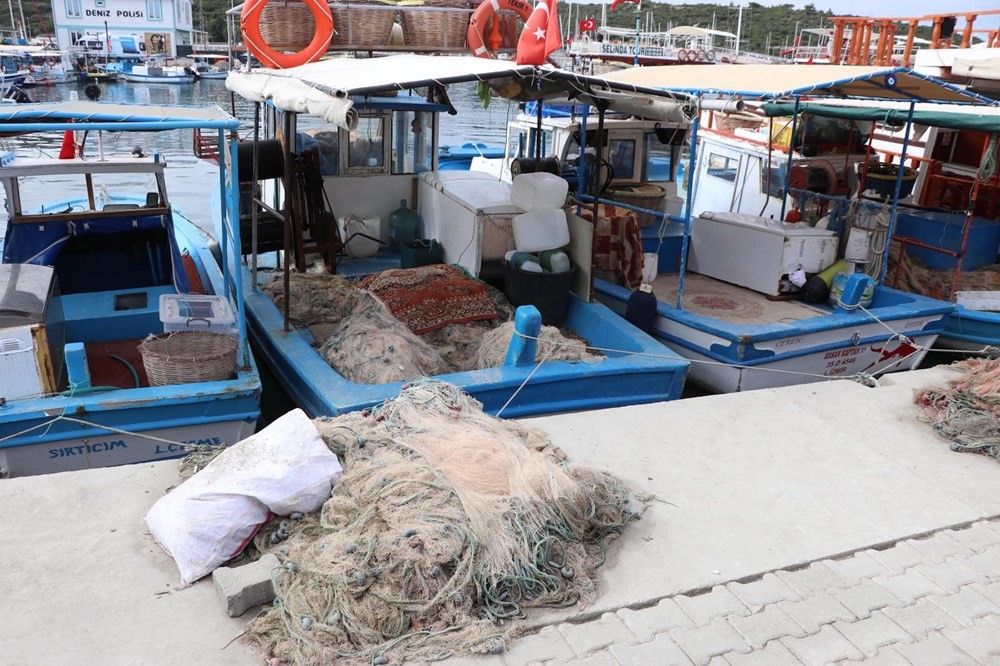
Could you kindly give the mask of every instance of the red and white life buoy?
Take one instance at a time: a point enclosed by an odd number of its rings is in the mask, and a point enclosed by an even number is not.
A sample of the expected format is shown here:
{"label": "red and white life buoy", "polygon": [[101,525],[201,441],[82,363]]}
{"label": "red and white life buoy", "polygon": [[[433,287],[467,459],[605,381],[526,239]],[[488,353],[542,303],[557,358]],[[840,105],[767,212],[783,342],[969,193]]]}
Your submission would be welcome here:
{"label": "red and white life buoy", "polygon": [[679,61],[685,61],[687,57],[687,51],[683,49],[678,49],[677,53],[676,58]]}
{"label": "red and white life buoy", "polygon": [[697,52],[697,59],[698,61],[702,61],[706,60],[707,55],[705,50],[700,48]]}
{"label": "red and white life buoy", "polygon": [[717,56],[715,51],[711,50],[707,52],[707,60],[710,62],[715,62]]}
{"label": "red and white life buoy", "polygon": [[[490,18],[503,10],[515,12],[525,22],[529,19],[533,9],[525,0],[486,0],[480,4],[471,17],[467,32],[467,43],[473,55],[477,57],[492,58],[490,50],[487,46],[487,38],[484,33]],[[501,39],[498,28],[498,18],[494,23],[490,41],[493,49],[499,48]]]}
{"label": "red and white life buoy", "polygon": [[303,0],[313,15],[315,22],[315,32],[312,40],[303,50],[293,53],[282,53],[271,48],[261,36],[260,23],[262,12],[269,0],[249,0],[243,7],[240,19],[240,27],[248,52],[260,60],[267,67],[278,69],[294,67],[319,60],[326,51],[332,38],[334,25],[331,10],[325,0]]}
{"label": "red and white life buoy", "polygon": [[688,50],[686,54],[686,60],[689,62],[693,62],[696,60],[697,56],[697,52],[694,50]]}

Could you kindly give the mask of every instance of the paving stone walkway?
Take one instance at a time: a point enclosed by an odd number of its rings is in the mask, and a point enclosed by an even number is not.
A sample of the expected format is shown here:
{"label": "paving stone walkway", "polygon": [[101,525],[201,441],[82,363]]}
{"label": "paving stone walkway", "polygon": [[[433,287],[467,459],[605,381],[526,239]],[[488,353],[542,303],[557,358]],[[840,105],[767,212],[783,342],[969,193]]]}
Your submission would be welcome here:
{"label": "paving stone walkway", "polygon": [[1000,518],[976,522],[964,529],[948,529],[874,549],[814,562],[802,568],[775,571],[753,580],[731,582],[706,590],[660,600],[656,605],[638,609],[621,609],[584,623],[551,625],[516,642],[502,656],[448,660],[447,664],[523,666],[529,664],[588,666],[648,665],[772,666],[853,663],[931,665],[1000,664]]}

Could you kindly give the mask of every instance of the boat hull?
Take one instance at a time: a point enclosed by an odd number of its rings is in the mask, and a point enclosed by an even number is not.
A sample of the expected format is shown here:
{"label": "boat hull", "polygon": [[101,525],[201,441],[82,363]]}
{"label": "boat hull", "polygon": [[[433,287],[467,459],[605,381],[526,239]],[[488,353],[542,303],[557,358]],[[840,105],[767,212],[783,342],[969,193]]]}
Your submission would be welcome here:
{"label": "boat hull", "polygon": [[155,76],[129,73],[124,73],[123,75],[125,82],[134,82],[179,85],[193,84],[196,78],[192,75]]}
{"label": "boat hull", "polygon": [[959,304],[954,312],[949,318],[944,330],[937,342],[937,346],[942,349],[961,350],[971,352],[984,352],[989,347],[1000,347],[1000,312],[973,311]]}
{"label": "boat hull", "polygon": [[[877,375],[916,368],[944,329],[951,305],[939,301],[879,287],[878,292],[897,304],[874,310],[882,323],[861,312],[842,311],[795,322],[754,326],[728,324],[719,320],[682,311],[662,301],[658,303],[653,335],[673,351],[692,361],[690,380],[714,392],[724,393],[801,384],[860,375]],[[623,316],[630,291],[602,280],[595,280],[595,298]],[[897,334],[905,335],[911,342],[902,341]]]}

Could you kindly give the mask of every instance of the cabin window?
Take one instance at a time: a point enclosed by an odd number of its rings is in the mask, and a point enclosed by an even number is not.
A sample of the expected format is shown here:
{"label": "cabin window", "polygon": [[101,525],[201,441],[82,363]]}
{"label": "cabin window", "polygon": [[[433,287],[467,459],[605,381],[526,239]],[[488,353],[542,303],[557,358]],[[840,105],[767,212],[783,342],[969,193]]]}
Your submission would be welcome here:
{"label": "cabin window", "polygon": [[[518,156],[524,158],[532,158],[536,157],[535,151],[536,147],[537,128],[532,128],[527,133],[521,132],[520,136]],[[543,129],[541,133],[541,149],[538,157],[545,157],[551,154],[552,146],[552,131]]]}
{"label": "cabin window", "polygon": [[82,17],[81,0],[65,0],[65,6],[66,16],[69,18],[78,18]]}
{"label": "cabin window", "polygon": [[609,141],[609,161],[612,167],[614,180],[633,180],[635,171],[636,141],[633,139],[617,139]]}
{"label": "cabin window", "polygon": [[411,174],[433,170],[434,114],[429,112],[407,111],[396,111],[393,115],[393,145],[391,174]]}
{"label": "cabin window", "polygon": [[679,149],[679,145],[662,143],[655,133],[646,133],[644,137],[646,158],[643,162],[643,170],[640,181],[674,181],[674,158]]}
{"label": "cabin window", "polygon": [[739,160],[735,158],[715,153],[709,154],[708,169],[708,175],[730,182],[735,182],[737,175],[739,164]]}
{"label": "cabin window", "polygon": [[[778,199],[783,198],[784,188],[784,181],[786,169],[786,165],[783,161],[779,166],[772,165],[769,170],[765,162],[760,170],[761,176],[761,192]],[[767,176],[770,171],[770,177]]]}
{"label": "cabin window", "polygon": [[162,12],[162,0],[146,0],[147,14],[147,18],[150,20],[162,20],[163,17]]}
{"label": "cabin window", "polygon": [[375,116],[360,116],[357,129],[350,132],[347,147],[348,169],[360,171],[383,171],[385,167],[385,117],[381,115]]}

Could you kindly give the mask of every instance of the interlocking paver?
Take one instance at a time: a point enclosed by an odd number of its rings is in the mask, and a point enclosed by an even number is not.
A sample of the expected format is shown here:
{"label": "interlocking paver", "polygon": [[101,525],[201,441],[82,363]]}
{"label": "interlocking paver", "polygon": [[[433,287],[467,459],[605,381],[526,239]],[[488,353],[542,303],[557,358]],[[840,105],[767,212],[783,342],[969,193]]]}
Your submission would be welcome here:
{"label": "interlocking paver", "polygon": [[750,652],[750,647],[738,633],[721,617],[717,617],[707,626],[694,629],[681,629],[673,630],[670,635],[692,661],[696,664],[706,664],[714,657],[732,652],[741,653]]}
{"label": "interlocking paver", "polygon": [[822,626],[830,624],[838,620],[846,620],[851,621],[855,619],[855,615],[842,604],[828,594],[821,593],[808,596],[798,602],[780,602],[777,606],[784,611],[809,634],[817,633]]}
{"label": "interlocking paver", "polygon": [[767,605],[786,600],[796,600],[800,597],[795,591],[773,573],[765,574],[760,580],[744,584],[738,583],[730,583],[726,587],[752,611],[755,612]]}
{"label": "interlocking paver", "polygon": [[786,638],[781,641],[794,655],[807,664],[825,664],[842,660],[862,658],[862,653],[852,644],[833,626],[824,626],[818,633],[802,638]]}
{"label": "interlocking paver", "polygon": [[762,610],[747,617],[733,616],[727,618],[730,623],[745,640],[755,649],[762,647],[772,640],[787,636],[796,636],[800,637],[806,635],[805,630],[789,617],[779,606],[772,604]]}
{"label": "interlocking paver", "polygon": [[907,542],[924,555],[931,563],[940,563],[949,557],[972,554],[972,550],[965,545],[946,533],[942,532],[923,539],[912,539]]}
{"label": "interlocking paver", "polygon": [[975,523],[966,529],[946,531],[950,536],[975,551],[981,551],[991,546],[1000,544],[1000,527],[995,523],[991,523],[987,521]]}
{"label": "interlocking paver", "polygon": [[957,593],[949,595],[928,597],[930,601],[944,610],[950,615],[966,626],[972,626],[978,618],[1000,613],[1000,607],[967,585]]}
{"label": "interlocking paver", "polygon": [[877,576],[871,580],[887,590],[900,600],[906,605],[911,605],[918,599],[934,594],[946,594],[945,590],[914,568],[901,574],[888,577]]}
{"label": "interlocking paver", "polygon": [[857,584],[864,579],[880,575],[884,576],[893,573],[887,568],[870,555],[864,552],[860,552],[850,557],[834,560],[828,560],[824,562],[831,570],[848,584],[852,586]]}
{"label": "interlocking paver", "polygon": [[901,608],[885,608],[883,612],[916,639],[923,640],[930,632],[948,628],[958,628],[962,626],[960,622],[937,605],[931,602],[927,597],[919,600],[912,605]]}
{"label": "interlocking paver", "polygon": [[1000,632],[995,624],[981,620],[972,626],[957,630],[943,630],[942,634],[960,648],[984,664],[996,664],[1000,659]]}
{"label": "interlocking paver", "polygon": [[777,576],[804,597],[836,587],[844,587],[848,584],[833,572],[824,562],[815,562],[809,566],[793,571],[776,571]]}
{"label": "interlocking paver", "polygon": [[[972,584],[969,587],[975,590],[996,604],[1000,605],[1000,580],[986,584]],[[998,570],[998,576],[996,577],[1000,578],[1000,570]]]}
{"label": "interlocking paver", "polygon": [[650,641],[656,634],[669,631],[675,628],[694,628],[693,622],[673,599],[663,599],[655,606],[638,610],[626,609],[619,610],[617,614],[628,628],[643,642]]}
{"label": "interlocking paver", "polygon": [[871,557],[896,574],[904,573],[907,569],[926,562],[925,556],[908,541],[902,541],[889,548],[882,550],[872,550],[866,551]]}
{"label": "interlocking paver", "polygon": [[663,632],[655,636],[653,640],[630,646],[614,645],[609,648],[610,652],[623,664],[630,665],[637,664],[655,664],[661,666],[688,666],[692,663],[672,638]]}
{"label": "interlocking paver", "polygon": [[926,639],[910,644],[895,646],[893,647],[914,666],[968,666],[972,661],[972,657],[960,649],[953,643],[938,632],[931,632]]}
{"label": "interlocking paver", "polygon": [[684,595],[676,596],[676,601],[685,613],[694,620],[695,626],[702,627],[708,625],[714,618],[730,614],[748,615],[750,610],[730,591],[725,587],[720,585],[714,587],[710,592],[696,596],[691,597]]}
{"label": "interlocking paver", "polygon": [[991,547],[983,552],[972,555],[961,560],[964,564],[984,574],[988,577],[1000,574],[1000,547]]}
{"label": "interlocking paver", "polygon": [[638,638],[629,630],[618,616],[613,613],[604,613],[599,620],[576,624],[566,623],[559,624],[557,628],[576,655],[581,657],[596,652],[613,644],[621,644],[626,645],[639,643]]}
{"label": "interlocking paver", "polygon": [[609,651],[603,650],[596,653],[576,659],[564,662],[568,666],[621,666],[621,664]]}
{"label": "interlocking paver", "polygon": [[728,662],[733,666],[802,666],[802,662],[781,643],[777,641],[772,641],[763,648],[746,654],[733,654],[725,655]]}
{"label": "interlocking paver", "polygon": [[859,584],[850,588],[833,590],[830,594],[859,618],[863,619],[869,616],[871,612],[889,606],[898,607],[903,604],[886,589],[869,579],[865,579]]}
{"label": "interlocking paver", "polygon": [[950,558],[941,563],[932,565],[922,565],[915,567],[915,570],[926,576],[945,589],[950,592],[957,592],[960,587],[973,583],[984,583],[988,581],[982,573],[966,565],[954,558]]}
{"label": "interlocking paver", "polygon": [[838,622],[833,625],[836,629],[865,655],[870,657],[875,655],[880,648],[897,643],[909,643],[913,641],[912,636],[882,612],[877,610],[869,618],[853,622]]}
{"label": "interlocking paver", "polygon": [[879,650],[876,655],[864,659],[860,662],[854,661],[841,663],[864,663],[865,666],[910,666],[910,662],[889,646]]}
{"label": "interlocking paver", "polygon": [[550,626],[542,629],[537,633],[525,636],[513,642],[503,654],[503,660],[511,666],[528,663],[533,660],[540,661],[551,659],[571,659],[575,654],[563,637],[555,628]]}

